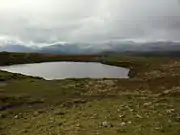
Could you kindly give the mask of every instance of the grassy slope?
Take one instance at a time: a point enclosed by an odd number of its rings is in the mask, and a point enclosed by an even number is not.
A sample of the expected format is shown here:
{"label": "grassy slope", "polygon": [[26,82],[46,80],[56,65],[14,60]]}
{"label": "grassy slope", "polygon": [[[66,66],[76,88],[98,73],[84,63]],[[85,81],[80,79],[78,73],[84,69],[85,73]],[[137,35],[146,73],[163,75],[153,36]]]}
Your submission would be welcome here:
{"label": "grassy slope", "polygon": [[13,79],[12,74],[4,72],[0,74],[1,78],[8,78],[7,80],[0,82],[0,104],[1,108],[0,113],[0,133],[12,135],[32,135],[36,134],[41,135],[65,135],[70,135],[74,134],[81,135],[92,135],[96,134],[109,135],[117,135],[121,134],[126,135],[138,135],[142,134],[155,135],[179,135],[180,131],[180,60],[160,58],[126,57],[112,56],[107,58],[102,62],[115,65],[128,67],[132,69],[132,73],[131,74],[133,78],[129,79],[70,79],[55,81],[46,81],[35,78],[20,76]]}

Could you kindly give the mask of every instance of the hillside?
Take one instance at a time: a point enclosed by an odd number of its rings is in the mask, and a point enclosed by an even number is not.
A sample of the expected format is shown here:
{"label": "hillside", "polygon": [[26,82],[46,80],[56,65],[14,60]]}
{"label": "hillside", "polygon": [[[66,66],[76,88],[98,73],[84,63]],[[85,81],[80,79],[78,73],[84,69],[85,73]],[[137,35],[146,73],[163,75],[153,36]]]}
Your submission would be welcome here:
{"label": "hillside", "polygon": [[[73,135],[90,135],[94,134],[103,135],[117,135],[121,134],[126,135],[146,134],[151,135],[179,135],[180,129],[180,63],[180,59],[149,57],[134,57],[126,56],[112,55],[104,58],[102,62],[107,64],[126,67],[131,69],[130,74],[131,79],[71,79],[48,81],[42,79],[29,77],[21,75],[20,76],[5,72],[0,73],[0,78],[8,78],[0,81],[0,134],[17,135],[32,135],[36,134],[41,135]],[[93,60],[90,56],[83,59],[84,60]]]}
{"label": "hillside", "polygon": [[13,52],[39,53],[54,54],[64,54],[62,55],[74,54],[78,55],[79,54],[95,54],[108,52],[117,53],[124,53],[128,52],[139,53],[145,53],[150,52],[148,53],[161,52],[179,52],[180,50],[180,42],[176,41],[160,41],[144,42],[124,41],[106,41],[108,42],[92,43],[55,43],[49,44],[45,46],[29,46],[22,44],[5,44],[1,46],[0,47],[0,51]]}

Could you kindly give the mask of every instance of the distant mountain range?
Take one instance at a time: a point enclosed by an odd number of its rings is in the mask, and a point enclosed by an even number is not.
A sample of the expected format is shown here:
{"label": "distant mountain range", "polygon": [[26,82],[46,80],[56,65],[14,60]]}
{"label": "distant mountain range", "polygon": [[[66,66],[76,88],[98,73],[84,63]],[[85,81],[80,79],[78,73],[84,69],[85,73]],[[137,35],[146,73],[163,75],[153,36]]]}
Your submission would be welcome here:
{"label": "distant mountain range", "polygon": [[15,52],[29,52],[44,53],[63,54],[91,54],[109,52],[121,53],[126,52],[146,52],[173,51],[180,51],[180,42],[165,41],[151,42],[139,42],[139,43],[131,41],[125,41],[121,42],[115,41],[111,41],[113,42],[95,43],[91,43],[93,44],[87,43],[62,43],[64,44],[58,43],[52,44],[48,46],[42,47],[28,47],[24,45],[13,44],[9,44],[2,46],[0,46],[0,51]]}

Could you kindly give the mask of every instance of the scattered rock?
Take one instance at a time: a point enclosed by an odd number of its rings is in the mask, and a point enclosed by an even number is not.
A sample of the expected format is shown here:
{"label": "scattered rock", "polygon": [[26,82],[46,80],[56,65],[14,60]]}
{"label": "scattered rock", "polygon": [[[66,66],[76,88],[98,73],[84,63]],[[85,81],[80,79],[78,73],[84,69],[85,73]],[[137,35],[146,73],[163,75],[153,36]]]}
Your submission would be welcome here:
{"label": "scattered rock", "polygon": [[171,113],[175,112],[175,109],[169,109],[165,111],[170,114]]}
{"label": "scattered rock", "polygon": [[109,126],[108,125],[108,123],[109,122],[105,121],[104,122],[103,121],[101,125],[105,127]]}
{"label": "scattered rock", "polygon": [[43,126],[43,124],[37,124],[36,127],[39,128]]}
{"label": "scattered rock", "polygon": [[136,117],[142,119],[143,117],[141,115],[137,114]]}
{"label": "scattered rock", "polygon": [[161,127],[155,127],[155,130],[161,130],[163,128]]}
{"label": "scattered rock", "polygon": [[171,93],[171,90],[166,90],[165,92],[164,90],[162,94],[166,94],[164,95]]}
{"label": "scattered rock", "polygon": [[106,121],[105,121],[100,124],[104,127],[112,127],[114,126],[110,123]]}
{"label": "scattered rock", "polygon": [[132,124],[132,122],[130,121],[126,122],[129,124]]}
{"label": "scattered rock", "polygon": [[24,114],[20,113],[16,115],[15,114],[14,119],[18,119],[23,118],[23,115]]}
{"label": "scattered rock", "polygon": [[151,105],[153,103],[150,102],[146,102],[148,103],[144,103],[144,107],[145,105],[146,107]]}
{"label": "scattered rock", "polygon": [[125,122],[120,122],[122,123],[119,125],[124,126],[127,124]]}
{"label": "scattered rock", "polygon": [[119,115],[119,118],[123,118],[125,116],[123,115]]}
{"label": "scattered rock", "polygon": [[15,115],[14,118],[15,119],[19,119],[20,118],[19,115]]}
{"label": "scattered rock", "polygon": [[78,123],[77,122],[76,127],[80,127],[80,123]]}
{"label": "scattered rock", "polygon": [[133,112],[134,112],[134,109],[131,109],[128,111]]}
{"label": "scattered rock", "polygon": [[36,116],[45,112],[42,110],[38,110],[40,111],[35,111],[34,114],[34,116]]}

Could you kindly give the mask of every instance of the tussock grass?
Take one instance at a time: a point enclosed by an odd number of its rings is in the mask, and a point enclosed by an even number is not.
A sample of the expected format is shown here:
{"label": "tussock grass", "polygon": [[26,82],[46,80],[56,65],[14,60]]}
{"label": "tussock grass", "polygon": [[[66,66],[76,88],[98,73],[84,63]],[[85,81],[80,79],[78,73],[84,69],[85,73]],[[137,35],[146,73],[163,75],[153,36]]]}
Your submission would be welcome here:
{"label": "tussock grass", "polygon": [[140,57],[127,57],[116,55],[104,57],[101,62],[107,64],[126,67],[131,69],[130,75],[130,79],[71,79],[48,81],[42,79],[4,72],[0,72],[0,78],[3,78],[0,83],[0,134],[17,135],[32,135],[36,134],[41,135],[73,135],[91,135],[95,134],[104,135],[117,135],[121,134],[126,135],[137,135],[141,134],[146,135],[179,135],[180,131],[180,67],[180,60],[176,59],[148,57],[150,58]]}

